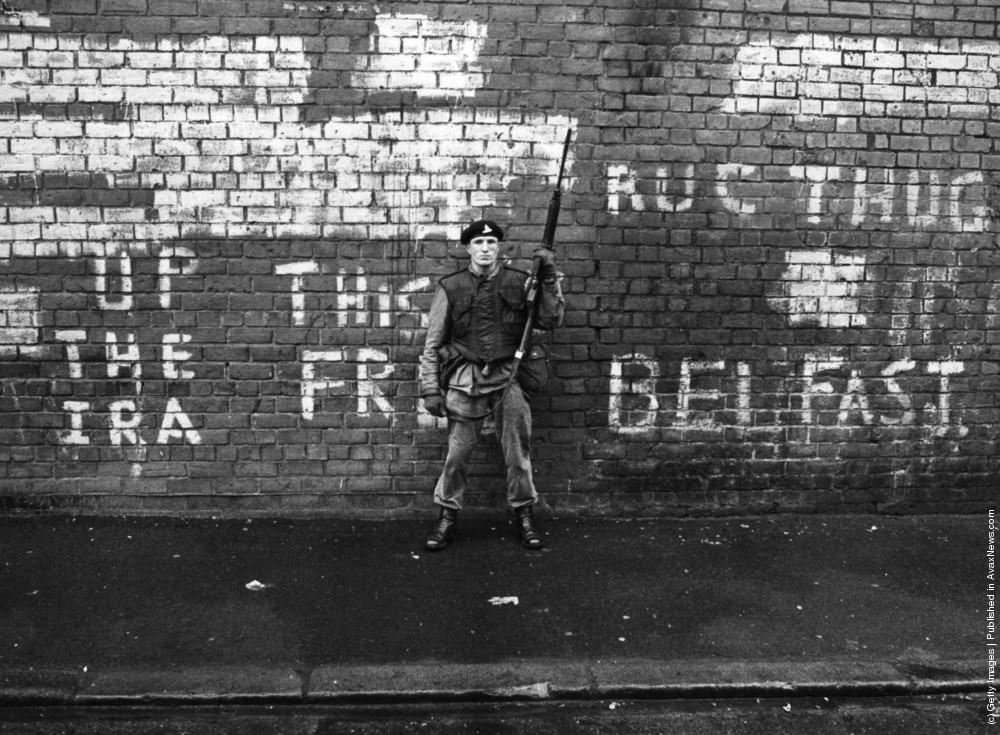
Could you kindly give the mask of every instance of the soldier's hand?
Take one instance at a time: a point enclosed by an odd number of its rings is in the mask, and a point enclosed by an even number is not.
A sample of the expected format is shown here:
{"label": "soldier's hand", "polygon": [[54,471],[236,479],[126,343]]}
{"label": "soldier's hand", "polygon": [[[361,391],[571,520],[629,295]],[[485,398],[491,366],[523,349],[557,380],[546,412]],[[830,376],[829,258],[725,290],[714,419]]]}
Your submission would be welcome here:
{"label": "soldier's hand", "polygon": [[555,267],[555,254],[549,249],[545,247],[538,247],[533,253],[533,257],[538,258],[543,266],[548,266]]}
{"label": "soldier's hand", "polygon": [[549,248],[541,247],[534,251],[533,256],[539,260],[539,277],[542,282],[554,282],[557,278],[557,273],[555,263],[555,255]]}
{"label": "soldier's hand", "polygon": [[432,415],[441,418],[446,417],[446,411],[443,397],[439,394],[424,396],[424,405],[427,411]]}

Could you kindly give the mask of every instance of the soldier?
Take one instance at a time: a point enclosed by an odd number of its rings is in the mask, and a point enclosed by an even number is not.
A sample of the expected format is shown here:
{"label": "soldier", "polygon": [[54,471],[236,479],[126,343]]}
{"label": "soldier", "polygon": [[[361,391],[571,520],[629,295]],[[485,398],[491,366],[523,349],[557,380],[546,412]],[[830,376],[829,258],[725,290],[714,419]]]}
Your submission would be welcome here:
{"label": "soldier", "polygon": [[[515,512],[515,526],[521,544],[528,549],[541,549],[545,543],[533,521],[532,507],[539,497],[532,478],[530,453],[531,413],[525,392],[539,387],[531,384],[529,371],[520,370],[513,380],[514,357],[532,309],[527,297],[529,274],[500,263],[500,242],[504,240],[503,230],[492,220],[477,220],[463,230],[460,237],[470,259],[469,266],[439,280],[430,309],[428,329],[420,367],[421,395],[429,414],[448,418],[448,453],[434,492],[434,501],[440,508],[439,518],[425,545],[429,551],[445,549],[454,535],[467,483],[467,463],[480,435],[483,419],[495,411],[497,428],[506,466],[507,503]],[[533,253],[539,262],[540,294],[532,328],[551,330],[561,324],[565,307],[551,250],[540,248]]]}

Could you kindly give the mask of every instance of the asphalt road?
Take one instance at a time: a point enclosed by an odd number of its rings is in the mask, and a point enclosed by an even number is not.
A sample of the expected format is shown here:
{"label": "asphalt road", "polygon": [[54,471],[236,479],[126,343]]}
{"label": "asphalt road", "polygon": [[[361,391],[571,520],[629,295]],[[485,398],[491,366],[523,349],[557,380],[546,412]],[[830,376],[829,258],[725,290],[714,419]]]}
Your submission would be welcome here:
{"label": "asphalt road", "polygon": [[[431,660],[476,664],[523,658],[618,661],[642,658],[670,661],[907,661],[920,664],[981,653],[984,536],[979,521],[950,517],[901,518],[787,516],[738,519],[621,521],[545,520],[549,548],[531,554],[520,548],[501,519],[464,519],[455,547],[432,555],[421,548],[429,522],[69,518],[0,518],[0,666],[84,668],[281,665],[303,669],[330,664],[378,664]],[[264,587],[256,593],[245,587],[254,580]]]}

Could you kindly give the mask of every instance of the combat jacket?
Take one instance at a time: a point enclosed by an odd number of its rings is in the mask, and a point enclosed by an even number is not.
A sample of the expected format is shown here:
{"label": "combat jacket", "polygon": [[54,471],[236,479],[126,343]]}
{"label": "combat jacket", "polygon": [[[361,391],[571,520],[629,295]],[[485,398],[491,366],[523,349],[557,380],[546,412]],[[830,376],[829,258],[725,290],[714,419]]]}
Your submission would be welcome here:
{"label": "combat jacket", "polygon": [[502,266],[494,277],[479,277],[468,268],[441,279],[440,284],[448,298],[448,321],[450,325],[450,342],[467,361],[484,364],[513,357],[520,343],[527,317],[525,285],[528,273]]}
{"label": "combat jacket", "polygon": [[[529,307],[526,290],[528,276],[527,272],[501,265],[491,273],[480,276],[468,268],[440,279],[431,305],[427,337],[421,359],[421,395],[425,396],[440,393],[442,380],[442,353],[451,355],[459,362],[459,369],[453,364],[447,366],[451,375],[456,377],[451,386],[474,394],[502,387],[525,328]],[[539,286],[541,296],[533,327],[539,329],[553,329],[561,323],[564,311],[563,297],[557,283]]]}

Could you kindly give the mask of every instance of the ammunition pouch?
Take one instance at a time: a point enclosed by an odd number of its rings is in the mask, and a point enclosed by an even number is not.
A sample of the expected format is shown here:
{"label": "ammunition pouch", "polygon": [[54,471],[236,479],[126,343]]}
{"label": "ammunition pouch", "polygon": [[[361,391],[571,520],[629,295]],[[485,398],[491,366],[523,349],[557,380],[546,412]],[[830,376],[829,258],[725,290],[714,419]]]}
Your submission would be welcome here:
{"label": "ammunition pouch", "polygon": [[547,353],[542,347],[534,345],[519,364],[516,378],[523,391],[529,394],[540,392],[547,385],[549,378],[549,362]]}

